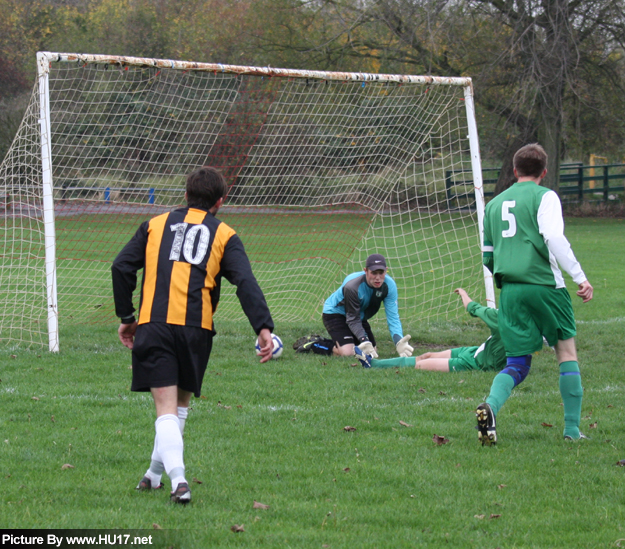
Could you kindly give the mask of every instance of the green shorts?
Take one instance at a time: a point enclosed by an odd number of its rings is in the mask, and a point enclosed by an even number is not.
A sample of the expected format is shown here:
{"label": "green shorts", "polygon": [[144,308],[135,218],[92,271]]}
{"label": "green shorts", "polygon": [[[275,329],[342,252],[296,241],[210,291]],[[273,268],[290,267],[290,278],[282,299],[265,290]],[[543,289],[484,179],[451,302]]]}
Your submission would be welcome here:
{"label": "green shorts", "polygon": [[567,289],[532,284],[504,283],[500,295],[499,326],[501,337],[505,347],[507,356],[524,356],[540,350],[543,346],[543,335],[550,346],[556,345],[557,341],[569,339],[576,335],[576,325],[570,295]]}
{"label": "green shorts", "polygon": [[451,357],[449,360],[449,372],[455,372],[473,370],[478,370],[480,369],[474,356],[479,347],[475,346],[470,347],[460,347],[451,349]]}

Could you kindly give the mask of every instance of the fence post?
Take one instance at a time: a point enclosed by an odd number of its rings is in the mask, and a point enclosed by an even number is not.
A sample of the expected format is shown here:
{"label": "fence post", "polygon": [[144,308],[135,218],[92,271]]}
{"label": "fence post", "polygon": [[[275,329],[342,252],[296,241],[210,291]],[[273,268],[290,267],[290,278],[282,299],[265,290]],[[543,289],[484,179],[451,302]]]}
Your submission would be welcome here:
{"label": "fence post", "polygon": [[584,183],[583,174],[583,167],[580,166],[578,169],[578,199],[581,203],[582,202],[584,197],[583,188],[583,181]]}
{"label": "fence post", "polygon": [[148,203],[150,204],[154,204],[155,202],[155,190],[154,188],[150,188],[149,191],[149,196]]}
{"label": "fence post", "polygon": [[609,188],[608,165],[607,167],[607,165],[603,167],[603,199],[606,204],[608,202],[609,190]]}

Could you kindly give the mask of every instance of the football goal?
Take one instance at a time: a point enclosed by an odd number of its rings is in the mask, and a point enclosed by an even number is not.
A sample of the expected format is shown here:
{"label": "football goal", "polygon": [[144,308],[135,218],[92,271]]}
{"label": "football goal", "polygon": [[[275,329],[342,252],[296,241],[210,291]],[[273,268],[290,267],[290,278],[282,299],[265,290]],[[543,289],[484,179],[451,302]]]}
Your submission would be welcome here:
{"label": "football goal", "polygon": [[[483,205],[481,170],[471,80],[464,78],[306,71],[114,56],[39,52],[38,76],[26,114],[0,169],[0,232],[3,248],[0,266],[0,341],[13,345],[47,345],[51,351],[59,350],[59,333],[73,325],[107,323],[116,328],[110,278],[111,261],[144,220],[184,204],[185,175],[200,165],[219,167],[228,181],[229,195],[218,216],[240,234],[277,325],[319,320],[324,300],[350,272],[361,270],[368,254],[383,253],[400,290],[399,313],[407,326],[452,320],[463,314],[453,289],[461,285],[476,298],[494,304],[492,281],[482,267],[480,248]],[[214,319],[236,320],[242,315],[232,288],[224,281],[221,303]]]}

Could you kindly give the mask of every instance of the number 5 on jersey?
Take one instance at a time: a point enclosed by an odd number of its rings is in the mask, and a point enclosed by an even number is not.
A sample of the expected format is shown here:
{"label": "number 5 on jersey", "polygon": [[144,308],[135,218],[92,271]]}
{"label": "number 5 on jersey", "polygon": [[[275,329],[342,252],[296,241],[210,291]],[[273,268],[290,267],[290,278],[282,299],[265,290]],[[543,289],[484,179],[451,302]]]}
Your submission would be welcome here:
{"label": "number 5 on jersey", "polygon": [[502,220],[508,223],[508,229],[502,231],[502,238],[508,238],[513,237],[516,233],[517,227],[516,223],[516,219],[514,215],[510,210],[510,209],[515,207],[516,201],[512,200],[510,201],[503,201],[502,206]]}

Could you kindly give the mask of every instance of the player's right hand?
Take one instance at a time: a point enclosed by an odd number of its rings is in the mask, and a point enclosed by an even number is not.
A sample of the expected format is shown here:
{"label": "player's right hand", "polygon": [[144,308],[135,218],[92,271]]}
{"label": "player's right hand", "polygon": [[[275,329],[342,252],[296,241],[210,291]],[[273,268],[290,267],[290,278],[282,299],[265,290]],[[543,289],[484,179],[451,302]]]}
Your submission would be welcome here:
{"label": "player's right hand", "polygon": [[260,347],[259,353],[260,357],[260,362],[264,363],[268,361],[272,358],[273,344],[271,333],[266,327],[260,330],[258,337],[258,343]]}
{"label": "player's right hand", "polygon": [[364,341],[358,345],[359,348],[364,354],[369,355],[373,358],[378,358],[378,355],[373,344],[369,341]]}
{"label": "player's right hand", "polygon": [[118,335],[120,340],[123,345],[132,350],[134,342],[134,338],[138,324],[135,320],[135,322],[128,324],[120,324],[118,331]]}

